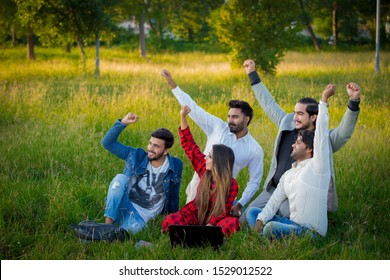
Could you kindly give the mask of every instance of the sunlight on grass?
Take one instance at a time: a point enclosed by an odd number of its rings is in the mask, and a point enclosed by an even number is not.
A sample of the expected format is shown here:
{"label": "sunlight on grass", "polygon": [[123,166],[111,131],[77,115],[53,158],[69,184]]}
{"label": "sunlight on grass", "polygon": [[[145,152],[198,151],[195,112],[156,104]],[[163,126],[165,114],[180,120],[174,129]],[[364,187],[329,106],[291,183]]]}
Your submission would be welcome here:
{"label": "sunlight on grass", "polygon": [[[337,127],[344,113],[349,99],[344,86],[351,81],[357,82],[363,89],[361,111],[355,132],[346,146],[334,155],[340,208],[329,216],[329,230],[326,238],[312,242],[298,239],[289,239],[282,242],[270,242],[254,237],[244,228],[232,237],[221,252],[194,250],[170,249],[168,237],[160,234],[161,219],[154,222],[145,230],[125,244],[94,244],[86,251],[68,231],[68,225],[86,219],[102,219],[107,185],[113,176],[123,170],[124,163],[103,149],[99,142],[116,119],[131,111],[140,117],[138,123],[124,130],[119,140],[128,145],[145,148],[151,131],[159,127],[166,127],[174,133],[176,142],[170,153],[183,159],[184,167],[180,201],[181,207],[185,202],[185,188],[194,173],[180,146],[177,133],[180,106],[160,73],[163,68],[169,70],[180,87],[191,95],[197,103],[207,111],[226,120],[228,99],[246,99],[253,107],[256,114],[248,129],[265,150],[264,177],[268,173],[277,128],[269,120],[259,106],[253,94],[244,69],[231,69],[228,58],[221,54],[206,54],[199,52],[180,54],[150,54],[147,59],[140,59],[137,54],[118,49],[101,49],[101,77],[94,77],[94,48],[87,48],[87,73],[83,73],[77,49],[67,55],[62,49],[37,49],[37,61],[26,63],[24,49],[0,50],[0,211],[1,259],[99,259],[104,258],[121,259],[243,259],[357,259],[388,258],[390,249],[388,237],[389,227],[382,219],[390,215],[388,209],[390,184],[389,175],[390,136],[389,77],[390,53],[383,53],[381,57],[381,73],[377,76],[373,71],[373,53],[288,53],[278,68],[276,76],[262,75],[262,80],[285,112],[291,112],[296,101],[305,96],[318,98],[328,82],[337,84],[337,93],[330,101],[331,128]],[[139,252],[133,246],[139,238],[157,242],[159,250]],[[190,125],[199,146],[205,146],[206,136],[191,120]],[[248,170],[243,170],[237,178],[240,186],[244,186],[249,178]]]}

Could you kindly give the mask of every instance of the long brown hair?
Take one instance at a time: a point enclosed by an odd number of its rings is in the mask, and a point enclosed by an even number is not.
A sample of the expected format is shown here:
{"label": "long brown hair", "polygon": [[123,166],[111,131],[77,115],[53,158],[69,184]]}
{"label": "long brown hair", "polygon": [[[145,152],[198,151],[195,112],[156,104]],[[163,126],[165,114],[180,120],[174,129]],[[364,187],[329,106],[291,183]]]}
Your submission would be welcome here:
{"label": "long brown hair", "polygon": [[[212,170],[206,170],[201,179],[196,198],[196,203],[198,211],[198,216],[199,224],[207,224],[209,221],[211,216],[219,215],[225,212],[226,200],[228,196],[232,181],[233,167],[235,157],[231,148],[221,144],[212,145],[212,155],[213,165]],[[206,214],[208,209],[210,196],[215,196],[215,201],[211,208],[209,215],[206,220]],[[211,188],[212,183],[215,183],[216,187],[212,191]]]}

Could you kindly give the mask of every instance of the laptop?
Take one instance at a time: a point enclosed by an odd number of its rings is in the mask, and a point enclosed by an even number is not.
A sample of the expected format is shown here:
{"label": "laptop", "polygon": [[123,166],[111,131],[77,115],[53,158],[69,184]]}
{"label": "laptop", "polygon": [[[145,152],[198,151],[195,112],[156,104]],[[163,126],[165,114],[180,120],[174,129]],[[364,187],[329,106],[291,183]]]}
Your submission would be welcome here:
{"label": "laptop", "polygon": [[187,247],[199,247],[206,246],[210,245],[216,249],[223,243],[224,238],[221,227],[217,226],[193,225],[169,225],[169,231],[171,246],[181,245]]}

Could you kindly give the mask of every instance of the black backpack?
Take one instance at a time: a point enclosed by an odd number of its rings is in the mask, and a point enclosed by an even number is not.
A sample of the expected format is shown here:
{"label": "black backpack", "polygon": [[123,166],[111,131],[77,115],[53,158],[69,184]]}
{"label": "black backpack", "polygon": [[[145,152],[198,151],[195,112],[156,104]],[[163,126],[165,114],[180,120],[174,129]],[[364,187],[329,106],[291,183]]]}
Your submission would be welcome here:
{"label": "black backpack", "polygon": [[92,221],[83,221],[76,225],[71,225],[70,228],[73,229],[76,235],[81,241],[90,242],[99,241],[103,241],[112,242],[117,240],[121,242],[129,238],[129,233],[124,229],[118,226],[111,224],[99,223]]}

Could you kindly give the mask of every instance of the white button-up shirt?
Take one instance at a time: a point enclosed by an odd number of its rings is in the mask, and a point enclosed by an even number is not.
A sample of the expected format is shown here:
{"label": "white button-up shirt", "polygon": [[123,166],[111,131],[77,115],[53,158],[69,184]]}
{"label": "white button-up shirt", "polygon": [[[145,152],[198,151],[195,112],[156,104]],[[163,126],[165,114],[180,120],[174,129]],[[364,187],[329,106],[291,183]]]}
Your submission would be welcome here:
{"label": "white button-up shirt", "polygon": [[329,117],[326,103],[321,101],[319,105],[319,112],[316,123],[316,127],[314,141],[314,154],[312,158],[293,164],[291,169],[282,176],[278,185],[262,212],[258,215],[257,220],[261,220],[264,224],[273,218],[277,211],[282,201],[288,198],[291,215],[290,213],[290,219],[299,224],[315,230],[322,236],[326,235],[328,223],[327,214],[327,196],[330,179],[329,139],[329,133],[328,129]]}
{"label": "white button-up shirt", "polygon": [[263,160],[264,154],[262,148],[254,138],[248,132],[244,137],[237,139],[236,135],[230,132],[230,128],[226,122],[206,112],[203,108],[199,107],[195,101],[191,99],[189,95],[184,92],[178,86],[172,90],[173,93],[181,105],[187,105],[191,110],[189,115],[196,124],[204,131],[207,136],[207,142],[204,150],[204,154],[208,154],[214,144],[223,144],[233,149],[235,160],[233,170],[233,176],[235,179],[240,170],[246,167],[248,167],[250,178],[240,200],[238,202],[244,207],[252,198],[259,188],[263,172]]}

